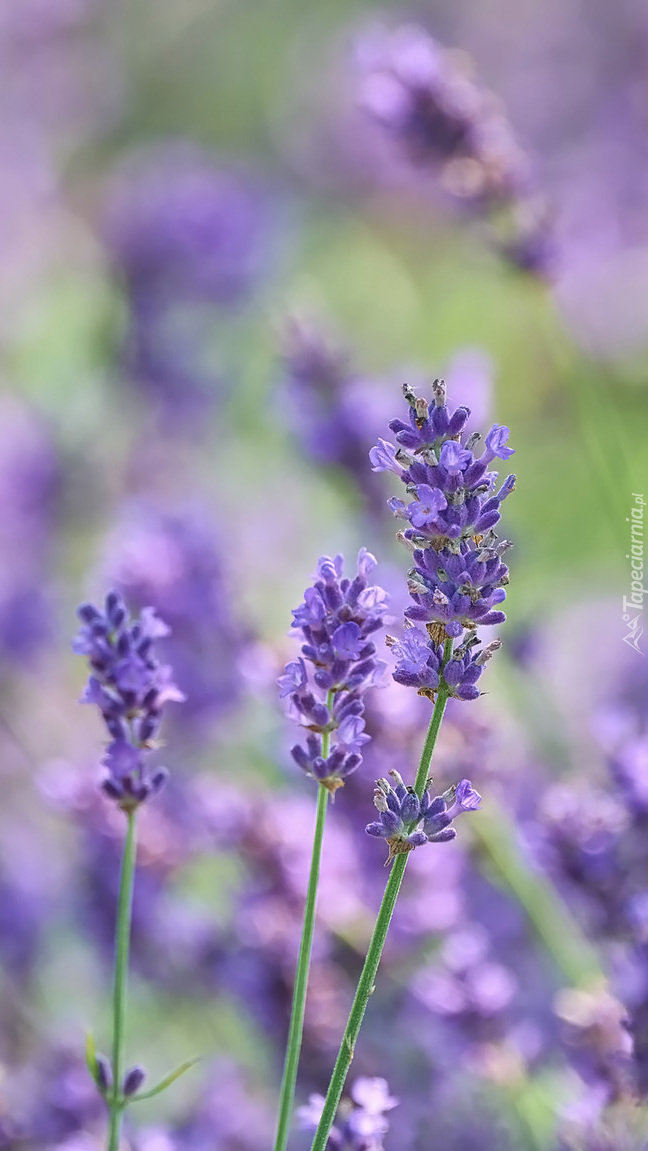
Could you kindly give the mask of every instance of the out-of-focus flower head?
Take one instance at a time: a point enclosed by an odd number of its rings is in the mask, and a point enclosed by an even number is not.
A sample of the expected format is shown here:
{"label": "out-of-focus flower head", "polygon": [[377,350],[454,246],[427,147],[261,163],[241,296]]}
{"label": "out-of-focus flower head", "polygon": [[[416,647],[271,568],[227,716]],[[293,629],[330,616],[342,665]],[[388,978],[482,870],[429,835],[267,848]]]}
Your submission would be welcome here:
{"label": "out-of-focus flower head", "polygon": [[13,661],[26,662],[33,658],[49,638],[51,627],[47,574],[56,523],[56,502],[60,487],[61,471],[51,434],[45,423],[26,407],[7,397],[0,407],[0,649]]}
{"label": "out-of-focus flower head", "polygon": [[415,1011],[419,1014],[422,1004],[441,1020],[444,1037],[476,1062],[484,1044],[490,1044],[506,1039],[511,1023],[511,1009],[515,1004],[518,982],[512,970],[497,953],[496,927],[490,934],[483,924],[464,920],[455,931],[447,933],[434,957],[417,971],[412,981],[412,990],[415,1000]]}
{"label": "out-of-focus flower head", "polygon": [[215,1145],[225,1147],[230,1151],[253,1151],[270,1145],[272,1132],[272,1117],[268,1109],[254,1094],[235,1065],[223,1060],[214,1067],[202,1096],[192,1108],[189,1115],[173,1125],[171,1147],[189,1151],[212,1151]]}
{"label": "out-of-focus flower head", "polygon": [[81,1057],[70,1049],[60,1046],[42,1050],[38,1059],[29,1065],[12,1070],[8,1078],[6,1102],[3,1097],[2,1123],[7,1123],[12,1140],[5,1144],[6,1148],[24,1146],[43,1148],[64,1145],[66,1140],[82,1132],[88,1134],[98,1130],[104,1115],[104,1105]]}
{"label": "out-of-focus flower head", "polygon": [[151,607],[142,609],[139,620],[132,621],[124,602],[117,592],[111,591],[106,597],[104,610],[86,602],[77,610],[82,626],[73,644],[75,652],[88,656],[91,674],[80,702],[98,706],[112,740],[101,759],[107,773],[101,785],[106,794],[125,810],[133,809],[163,786],[167,777],[166,769],[160,767],[150,770],[147,763],[147,754],[154,745],[165,705],[171,701],[181,701],[185,698],[173,681],[171,667],[159,663],[153,652],[155,641],[167,635],[169,630]]}
{"label": "out-of-focus flower head", "polygon": [[[381,685],[387,665],[376,658],[376,648],[370,637],[381,628],[385,617],[388,597],[381,587],[369,584],[368,577],[377,564],[375,558],[363,547],[358,556],[356,576],[352,579],[343,575],[343,557],[320,557],[315,584],[306,590],[303,603],[293,612],[294,630],[302,637],[301,657],[288,664],[279,680],[280,696],[289,700],[292,717],[309,730],[305,746],[297,744],[291,752],[298,766],[321,782],[332,792],[343,785],[344,780],[362,761],[361,747],[370,739],[365,732],[363,694],[369,687]],[[332,749],[324,758],[322,739],[325,732],[330,734]]]}
{"label": "out-of-focus flower head", "polygon": [[[383,1151],[383,1140],[389,1128],[389,1124],[386,1113],[398,1105],[399,1100],[391,1096],[386,1080],[381,1078],[358,1078],[350,1090],[350,1099],[346,1099],[341,1103],[336,1121],[332,1128],[326,1145],[327,1151]],[[323,1096],[315,1094],[310,1096],[308,1104],[298,1109],[297,1118],[302,1129],[314,1132],[318,1125],[324,1103]]]}
{"label": "out-of-focus flower head", "polygon": [[259,266],[267,217],[257,190],[247,181],[219,167],[210,154],[187,142],[177,141],[139,152],[128,160],[114,178],[108,199],[106,233],[109,249],[132,297],[151,296],[160,302],[195,299],[212,301],[222,306],[239,301],[253,285]]}
{"label": "out-of-focus flower head", "polygon": [[510,262],[526,271],[544,274],[552,256],[547,212],[531,189],[526,158],[519,147],[499,101],[475,79],[469,58],[441,47],[423,28],[409,24],[375,30],[359,44],[359,101],[362,108],[392,144],[395,157],[403,165],[434,176],[446,193],[492,223],[497,245]]}
{"label": "out-of-focus flower head", "polygon": [[301,318],[291,318],[285,326],[281,350],[286,382],[287,418],[307,455],[321,465],[337,467],[347,473],[355,489],[361,492],[369,510],[376,515],[381,514],[374,485],[366,471],[366,455],[371,442],[388,416],[389,395],[383,381],[363,377],[354,364],[350,350],[334,338],[323,324]]}
{"label": "out-of-focus flower head", "polygon": [[125,372],[159,403],[164,413],[189,417],[203,412],[221,391],[220,370],[214,363],[213,335],[215,312],[242,304],[247,299],[260,273],[267,245],[268,208],[266,198],[252,180],[221,168],[209,153],[184,140],[157,146],[133,155],[117,173],[109,190],[105,234],[108,251],[125,291],[128,310],[124,350]]}
{"label": "out-of-focus flower head", "polygon": [[228,585],[218,538],[206,508],[195,506],[168,509],[151,500],[128,502],[107,544],[104,569],[107,579],[138,607],[154,602],[171,629],[167,647],[169,659],[187,695],[187,704],[174,717],[174,722],[186,729],[188,735],[202,731],[201,724],[223,714],[235,705],[242,691],[242,670],[250,658],[250,637],[239,622]]}

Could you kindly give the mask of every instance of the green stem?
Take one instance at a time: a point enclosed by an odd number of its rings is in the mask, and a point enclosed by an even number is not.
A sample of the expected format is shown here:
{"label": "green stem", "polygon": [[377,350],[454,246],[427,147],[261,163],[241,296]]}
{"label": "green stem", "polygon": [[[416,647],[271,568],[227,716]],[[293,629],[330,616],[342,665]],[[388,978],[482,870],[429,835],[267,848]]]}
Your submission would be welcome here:
{"label": "green stem", "polygon": [[[417,797],[421,798],[425,790],[429,774],[429,769],[438,734],[445,711],[448,698],[447,692],[439,691],[437,697],[420,760],[415,780],[414,787]],[[446,639],[444,646],[443,668],[447,664],[452,654],[453,639]]]}
{"label": "green stem", "polygon": [[[320,1120],[313,1141],[311,1151],[324,1151],[335,1117],[369,998],[374,988],[374,983],[408,858],[407,852],[396,856],[386,887],[339,1051],[329,1085]],[[418,796],[422,795],[428,777],[430,764],[448,697],[444,691],[439,691],[423,749],[416,777],[415,788]],[[452,649],[452,641],[446,641],[445,654],[446,662]]]}
{"label": "green stem", "polygon": [[108,1099],[110,1121],[108,1151],[119,1151],[119,1147],[124,1104],[121,1094],[121,1086],[123,1075],[127,985],[133,888],[136,848],[135,811],[129,811],[127,815],[128,823],[123,852],[117,918],[115,953],[113,1007],[113,1048],[112,1061],[113,1083],[112,1092]]}
{"label": "green stem", "polygon": [[[321,782],[318,788],[317,811],[311,863],[300,946],[294,987],[285,1061],[279,1099],[279,1106],[274,1151],[285,1151],[291,1123],[297,1074],[302,1041],[306,996],[311,954],[322,844],[329,792]],[[324,732],[322,742],[322,757],[326,758],[329,752],[330,732]],[[326,706],[331,707],[334,693],[329,692]]]}

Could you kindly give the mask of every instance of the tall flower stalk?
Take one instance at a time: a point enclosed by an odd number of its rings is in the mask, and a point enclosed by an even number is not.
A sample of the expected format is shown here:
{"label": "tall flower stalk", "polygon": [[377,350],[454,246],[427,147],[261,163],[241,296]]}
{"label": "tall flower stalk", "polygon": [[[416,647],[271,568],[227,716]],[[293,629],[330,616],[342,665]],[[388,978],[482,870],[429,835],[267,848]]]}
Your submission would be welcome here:
{"label": "tall flower stalk", "polygon": [[289,700],[290,715],[307,729],[306,747],[296,744],[290,752],[298,765],[318,782],[317,814],[302,933],[295,980],[274,1147],[276,1151],[284,1151],[289,1135],[302,1037],[325,819],[329,799],[362,761],[361,749],[370,737],[364,732],[362,693],[370,687],[381,684],[387,664],[376,659],[376,647],[369,637],[382,626],[387,603],[386,593],[377,586],[368,584],[368,576],[377,564],[374,557],[361,548],[354,579],[343,576],[343,557],[323,557],[318,561],[316,582],[306,590],[303,603],[293,613],[295,632],[302,638],[301,658],[288,664],[279,680],[280,696]]}
{"label": "tall flower stalk", "polygon": [[[132,905],[136,851],[136,829],[135,810],[127,812],[127,831],[122,860],[116,930],[113,998],[113,1023],[112,1084],[121,1083],[124,1060],[125,1032],[127,1004],[128,963],[130,942]],[[118,1151],[123,1111],[122,1102],[117,1096],[113,1086],[112,1096],[109,1100],[110,1124],[108,1146],[108,1151]]]}
{"label": "tall flower stalk", "polygon": [[[113,991],[112,1060],[95,1052],[93,1040],[88,1041],[88,1066],[109,1111],[108,1151],[118,1151],[124,1111],[130,1101],[138,1098],[146,1073],[137,1065],[125,1072],[125,1038],[127,1007],[127,986],[136,849],[136,811],[143,802],[161,790],[167,780],[166,768],[149,768],[148,755],[155,745],[165,703],[185,698],[173,682],[171,668],[160,663],[154,654],[154,641],[167,635],[169,630],[150,607],[143,609],[139,620],[131,620],[125,604],[117,592],[108,593],[103,610],[87,603],[77,610],[82,626],[73,646],[75,651],[88,657],[91,672],[81,702],[98,705],[111,739],[102,759],[105,772],[101,788],[126,816],[127,826],[123,852],[117,914]],[[157,1094],[170,1080],[165,1081],[145,1095]]]}
{"label": "tall flower stalk", "polygon": [[398,772],[390,772],[394,782],[378,779],[373,799],[380,818],[366,826],[367,833],[388,842],[391,869],[312,1145],[312,1151],[325,1151],[381,958],[410,852],[427,843],[451,840],[457,834],[451,824],[459,814],[479,808],[481,798],[466,779],[434,799],[427,789],[432,758],[448,699],[471,700],[480,696],[476,684],[487,661],[500,645],[498,640],[480,649],[476,627],[504,622],[504,614],[497,606],[504,600],[508,571],[501,557],[508,544],[498,542],[493,529],[500,518],[500,504],[514,488],[515,477],[509,476],[496,492],[497,474],[488,468],[494,458],[507,459],[513,452],[507,445],[508,429],[495,425],[488,433],[480,456],[473,454],[482,437],[475,433],[461,437],[470,413],[466,407],[447,410],[445,382],[436,379],[432,387],[433,403],[415,395],[407,386],[403,389],[409,408],[409,420],[390,422],[398,444],[380,440],[369,455],[375,471],[392,471],[403,480],[410,502],[390,499],[391,510],[410,525],[398,536],[413,554],[414,564],[408,574],[408,588],[413,601],[406,611],[406,628],[401,639],[386,639],[397,659],[393,678],[433,700],[434,707],[413,786],[406,786]]}
{"label": "tall flower stalk", "polygon": [[323,784],[319,784],[316,821],[302,932],[295,979],[285,1059],[279,1098],[279,1108],[275,1141],[275,1151],[283,1151],[287,1144],[292,1118],[293,1103],[303,1032],[306,996],[311,955],[322,846],[327,807],[330,794]]}

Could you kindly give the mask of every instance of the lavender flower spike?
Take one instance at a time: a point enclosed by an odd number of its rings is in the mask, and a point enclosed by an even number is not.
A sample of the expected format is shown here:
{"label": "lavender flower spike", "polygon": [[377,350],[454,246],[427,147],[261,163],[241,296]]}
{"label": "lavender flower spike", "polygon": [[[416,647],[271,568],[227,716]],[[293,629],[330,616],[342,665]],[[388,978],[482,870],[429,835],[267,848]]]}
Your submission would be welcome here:
{"label": "lavender flower spike", "polygon": [[[388,599],[383,589],[367,582],[377,560],[363,547],[358,554],[357,573],[353,579],[343,576],[343,557],[321,557],[318,563],[316,583],[305,591],[303,603],[293,612],[294,630],[302,638],[301,657],[288,663],[279,681],[280,697],[289,699],[290,716],[309,730],[305,743],[292,748],[291,753],[298,766],[322,783],[332,793],[343,785],[346,777],[360,765],[362,759],[361,748],[370,739],[364,730],[364,707],[362,696],[368,688],[382,685],[386,671],[386,662],[376,659],[376,646],[370,637],[383,626]],[[323,755],[323,735],[330,735],[330,750]]]}
{"label": "lavender flower spike", "polygon": [[74,652],[88,656],[91,674],[80,702],[97,704],[112,739],[102,759],[106,772],[101,788],[123,811],[130,811],[161,789],[167,778],[166,768],[149,769],[146,755],[154,748],[165,703],[182,701],[185,697],[173,682],[171,668],[159,663],[153,652],[154,642],[170,633],[168,627],[157,617],[153,608],[143,608],[139,620],[131,620],[124,602],[117,592],[111,591],[106,598],[103,611],[86,602],[77,610],[82,626],[73,644]]}
{"label": "lavender flower spike", "polygon": [[[498,474],[489,469],[495,457],[506,461],[514,452],[508,445],[509,429],[496,423],[486,435],[482,454],[475,454],[481,435],[464,432],[470,413],[466,407],[448,408],[445,381],[438,379],[432,383],[432,402],[416,395],[407,385],[402,389],[409,408],[409,420],[394,419],[390,424],[399,448],[382,441],[370,454],[371,463],[392,461],[411,501],[389,500],[392,510],[410,526],[398,536],[413,554],[414,565],[408,573],[408,587],[413,602],[405,611],[406,620],[413,626],[399,640],[387,637],[397,659],[393,678],[433,699],[437,690],[462,701],[479,697],[476,685],[486,663],[501,644],[498,639],[479,650],[476,628],[503,622],[506,617],[500,607],[505,598],[509,574],[502,557],[511,545],[508,541],[499,541],[494,529],[500,519],[500,506],[515,488],[515,476],[511,475],[497,488]],[[445,640],[461,640],[449,660],[444,651]]]}
{"label": "lavender flower spike", "polygon": [[472,787],[469,780],[463,780],[441,796],[433,797],[427,789],[419,799],[412,787],[406,787],[399,773],[391,770],[393,785],[383,778],[377,781],[374,796],[374,804],[380,815],[380,819],[367,825],[366,832],[372,836],[385,839],[389,847],[389,854],[384,866],[389,866],[398,854],[407,853],[429,842],[444,842],[455,838],[457,832],[450,825],[460,813],[479,809],[481,798]]}

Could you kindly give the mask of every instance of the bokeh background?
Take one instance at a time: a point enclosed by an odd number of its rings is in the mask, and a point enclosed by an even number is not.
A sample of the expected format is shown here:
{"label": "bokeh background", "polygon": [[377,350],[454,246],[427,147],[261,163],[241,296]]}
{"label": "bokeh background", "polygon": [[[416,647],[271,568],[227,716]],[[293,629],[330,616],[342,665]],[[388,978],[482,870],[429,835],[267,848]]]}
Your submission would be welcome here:
{"label": "bokeh background", "polygon": [[[202,1063],[163,1096],[130,1109],[126,1144],[135,1151],[259,1151],[270,1146],[312,835],[315,791],[288,756],[294,735],[276,700],[276,675],[295,651],[288,624],[321,554],[375,552],[398,619],[406,600],[407,554],[395,544],[388,477],[371,473],[366,452],[401,409],[400,385],[446,376],[452,400],[470,405],[475,426],[509,425],[519,488],[504,507],[503,533],[514,541],[503,650],[488,670],[482,699],[450,708],[436,760],[439,789],[466,775],[484,796],[484,811],[462,825],[459,840],[414,854],[350,1077],[383,1076],[399,1099],[384,1146],[402,1150],[637,1151],[648,1146],[642,1101],[648,1088],[648,638],[625,644],[630,509],[638,492],[648,499],[648,10],[640,0],[490,0],[419,5],[236,0],[4,0],[0,14],[0,732],[0,1147],[86,1151],[103,1146],[105,1117],[81,1058],[86,1029],[107,1050],[113,926],[123,819],[98,792],[101,723],[78,703],[85,669],[70,650],[77,604],[118,585],[135,609],[151,603],[174,629],[165,651],[188,698],[166,721],[164,757],[173,781],[142,816],[133,941],[128,1060],[145,1064],[151,1082],[194,1054]],[[498,211],[448,185],[442,165],[409,162],[361,105],[371,39],[402,23],[423,28],[454,53],[447,61],[494,92],[524,158],[523,210],[534,219],[534,260],[521,258]],[[373,779],[393,767],[413,774],[427,721],[428,702],[394,685],[371,697],[366,762],[335,800],[328,827],[298,1101],[325,1089],[385,878],[381,845],[365,836]]]}

